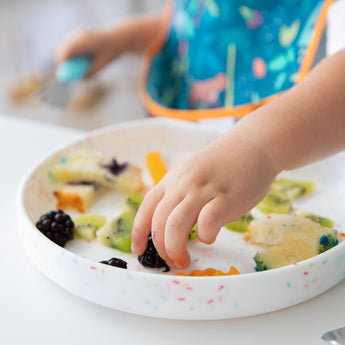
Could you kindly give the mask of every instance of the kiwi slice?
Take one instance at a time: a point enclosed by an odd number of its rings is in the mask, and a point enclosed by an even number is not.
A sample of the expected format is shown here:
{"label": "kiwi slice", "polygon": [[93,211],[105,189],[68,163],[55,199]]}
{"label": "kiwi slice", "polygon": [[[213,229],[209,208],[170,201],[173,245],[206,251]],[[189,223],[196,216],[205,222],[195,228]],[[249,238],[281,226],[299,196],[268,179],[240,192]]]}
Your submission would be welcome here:
{"label": "kiwi slice", "polygon": [[309,181],[293,180],[282,178],[275,180],[272,184],[268,193],[265,197],[256,207],[259,210],[265,214],[275,213],[282,214],[287,214],[291,213],[292,209],[292,201],[304,195],[311,193],[314,189],[314,183]]}
{"label": "kiwi slice", "polygon": [[280,214],[289,214],[292,210],[292,205],[290,199],[282,194],[275,193],[271,191],[264,197],[264,198],[256,207],[258,210],[265,214],[275,213]]}
{"label": "kiwi slice", "polygon": [[298,210],[294,213],[297,215],[305,217],[310,219],[315,222],[320,224],[323,227],[332,228],[334,227],[334,223],[333,221],[329,219],[315,214],[307,211],[302,210]]}
{"label": "kiwi slice", "polygon": [[188,240],[198,239],[197,238],[197,224],[195,224],[195,225],[189,233],[188,236]]}
{"label": "kiwi slice", "polygon": [[133,212],[123,212],[116,218],[99,229],[96,233],[97,240],[104,245],[109,247],[114,248],[127,253],[131,253],[131,233],[134,221],[135,215]]}
{"label": "kiwi slice", "polygon": [[314,189],[314,183],[309,181],[293,180],[282,178],[278,179],[276,179],[272,184],[270,188],[270,191],[276,194],[280,194],[285,196],[291,200],[294,200],[304,195],[311,193]]}
{"label": "kiwi slice", "polygon": [[106,246],[117,249],[124,252],[131,253],[131,233],[135,217],[136,214],[145,196],[138,194],[128,194],[120,215],[112,221],[106,224],[96,232],[96,236],[99,242]]}
{"label": "kiwi slice", "polygon": [[74,236],[78,238],[90,241],[94,240],[96,237],[96,232],[98,229],[106,224],[106,217],[104,216],[92,214],[85,214],[73,219],[74,225]]}
{"label": "kiwi slice", "polygon": [[251,214],[252,213],[246,213],[246,214],[242,216],[237,220],[231,223],[225,225],[225,226],[227,229],[239,232],[246,232],[248,226],[254,218]]}
{"label": "kiwi slice", "polygon": [[144,198],[144,196],[139,194],[130,194],[128,195],[127,195],[125,203],[123,207],[122,212],[126,213],[127,212],[136,214]]}

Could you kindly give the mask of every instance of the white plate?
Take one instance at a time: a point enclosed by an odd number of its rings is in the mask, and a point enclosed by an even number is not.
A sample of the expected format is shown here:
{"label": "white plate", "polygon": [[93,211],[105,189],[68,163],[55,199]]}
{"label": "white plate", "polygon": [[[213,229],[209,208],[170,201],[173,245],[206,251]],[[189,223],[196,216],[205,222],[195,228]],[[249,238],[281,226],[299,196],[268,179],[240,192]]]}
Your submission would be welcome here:
{"label": "white plate", "polygon": [[[340,244],[328,251],[315,257],[297,264],[262,272],[255,272],[253,256],[258,249],[244,242],[241,234],[222,229],[216,242],[208,247],[192,240],[189,244],[192,257],[191,267],[185,272],[210,267],[227,271],[232,264],[242,273],[235,276],[203,277],[188,277],[175,276],[176,270],[165,273],[160,270],[144,269],[133,254],[125,254],[95,242],[90,243],[75,239],[67,243],[64,249],[57,246],[38,231],[34,225],[42,214],[56,207],[52,192],[52,185],[47,172],[50,166],[61,159],[63,155],[78,148],[99,150],[110,156],[115,156],[120,162],[128,160],[142,168],[146,184],[150,182],[145,166],[145,156],[148,151],[156,150],[160,151],[169,167],[203,147],[221,133],[214,129],[207,129],[190,123],[158,119],[147,119],[114,126],[92,133],[54,153],[34,166],[24,178],[18,192],[18,216],[22,241],[27,253],[39,270],[63,288],[87,300],[115,309],[132,313],[156,317],[180,319],[218,319],[242,317],[273,311],[302,302],[320,294],[333,286],[345,277],[345,243]],[[334,220],[338,231],[345,232],[345,154],[341,153],[321,162],[282,175],[287,177],[315,181],[316,191],[295,203],[296,208],[302,208]],[[114,192],[108,194],[92,207],[91,212],[106,215],[109,221],[117,216],[124,201],[125,196]],[[125,259],[129,263],[126,270],[98,263],[113,256]],[[77,214],[71,213],[72,218]]]}

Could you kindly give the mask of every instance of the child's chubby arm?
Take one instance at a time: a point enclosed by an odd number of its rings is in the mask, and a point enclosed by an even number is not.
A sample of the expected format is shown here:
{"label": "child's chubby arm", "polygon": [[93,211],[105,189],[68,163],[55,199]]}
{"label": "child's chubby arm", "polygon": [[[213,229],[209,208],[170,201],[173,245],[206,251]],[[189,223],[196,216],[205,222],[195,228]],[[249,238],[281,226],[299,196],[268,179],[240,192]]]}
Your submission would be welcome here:
{"label": "child's chubby arm", "polygon": [[196,155],[169,171],[161,181],[149,191],[142,204],[135,219],[132,234],[132,251],[140,255],[146,248],[148,234],[152,232],[153,240],[159,254],[171,267],[186,268],[190,262],[190,256],[187,247],[188,233],[197,222],[197,234],[200,241],[207,244],[214,242],[221,227],[227,223],[235,220],[255,206],[265,195],[279,172],[300,167],[345,149],[345,50],[324,60],[301,82],[276,100],[248,115],[237,123],[233,128]]}
{"label": "child's chubby arm", "polygon": [[57,64],[65,60],[78,56],[86,55],[92,58],[92,65],[86,76],[89,77],[93,75],[114,59],[125,53],[141,53],[155,40],[157,36],[163,21],[163,13],[134,16],[116,25],[102,29],[94,30],[85,30],[81,29],[71,33],[61,41],[56,50],[55,59]]}

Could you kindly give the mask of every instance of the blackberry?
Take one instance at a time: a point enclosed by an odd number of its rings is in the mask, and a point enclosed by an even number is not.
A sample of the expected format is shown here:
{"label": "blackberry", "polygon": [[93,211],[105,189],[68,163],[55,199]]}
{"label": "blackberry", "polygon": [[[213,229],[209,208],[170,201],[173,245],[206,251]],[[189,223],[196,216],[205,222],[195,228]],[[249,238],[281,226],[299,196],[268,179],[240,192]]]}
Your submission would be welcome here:
{"label": "blackberry", "polygon": [[108,260],[100,261],[100,263],[101,263],[125,269],[127,269],[127,262],[121,259],[113,257],[114,258],[112,258]]}
{"label": "blackberry", "polygon": [[43,234],[55,243],[63,247],[67,241],[73,239],[73,234],[74,224],[70,216],[62,211],[63,210],[57,209],[59,210],[53,210],[47,213],[42,215],[38,221],[37,220],[36,226]]}
{"label": "blackberry", "polygon": [[163,267],[166,269],[162,272],[166,272],[171,271],[169,267],[166,263],[159,255],[155,247],[152,239],[152,235],[150,233],[148,240],[148,244],[146,249],[144,253],[138,256],[138,260],[143,266],[153,268],[159,268]]}

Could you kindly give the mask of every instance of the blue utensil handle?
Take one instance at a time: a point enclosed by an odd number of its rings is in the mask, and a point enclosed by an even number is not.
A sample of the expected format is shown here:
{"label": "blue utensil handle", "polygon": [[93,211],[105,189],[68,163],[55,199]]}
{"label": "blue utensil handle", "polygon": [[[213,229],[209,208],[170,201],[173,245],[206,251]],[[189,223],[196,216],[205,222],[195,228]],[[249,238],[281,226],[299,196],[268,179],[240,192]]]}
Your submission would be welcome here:
{"label": "blue utensil handle", "polygon": [[92,61],[89,57],[81,56],[67,60],[58,65],[56,72],[56,77],[60,82],[67,83],[71,83],[80,79],[84,76],[91,67]]}

